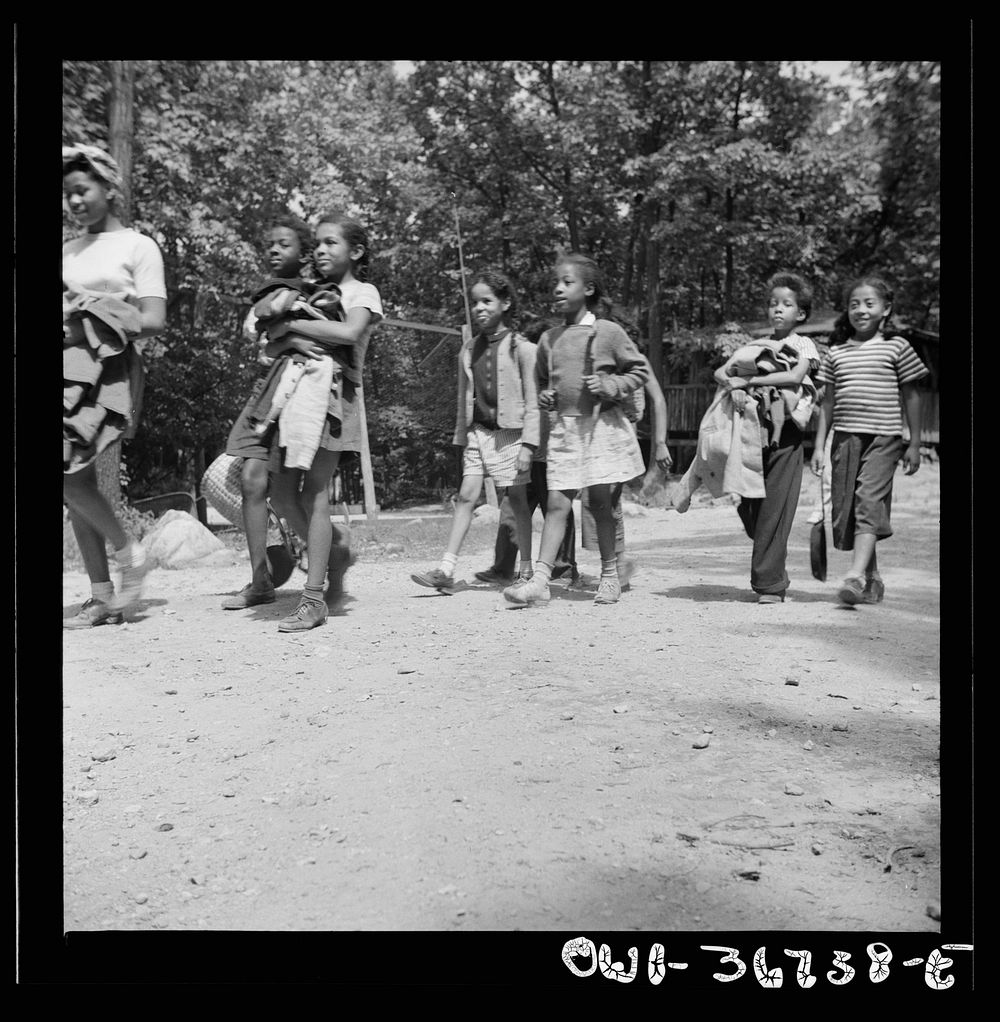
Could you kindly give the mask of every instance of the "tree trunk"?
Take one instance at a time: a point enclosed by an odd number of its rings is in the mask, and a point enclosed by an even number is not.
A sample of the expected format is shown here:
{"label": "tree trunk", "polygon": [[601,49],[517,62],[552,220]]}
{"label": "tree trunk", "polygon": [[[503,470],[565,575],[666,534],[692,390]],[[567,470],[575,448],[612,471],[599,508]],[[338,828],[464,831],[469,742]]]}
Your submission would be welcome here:
{"label": "tree trunk", "polygon": [[[109,103],[109,146],[111,155],[119,165],[122,178],[122,194],[118,197],[117,206],[120,219],[127,225],[131,222],[131,195],[134,92],[134,61],[111,61],[111,83]],[[117,513],[121,503],[121,477],[120,473],[121,443],[116,442],[104,450],[95,461],[99,489]]]}
{"label": "tree trunk", "polygon": [[125,225],[130,224],[132,215],[132,177],[134,122],[134,95],[135,61],[110,61],[111,85],[109,107],[109,145],[111,154],[118,164],[121,171],[123,187],[118,203],[120,218]]}

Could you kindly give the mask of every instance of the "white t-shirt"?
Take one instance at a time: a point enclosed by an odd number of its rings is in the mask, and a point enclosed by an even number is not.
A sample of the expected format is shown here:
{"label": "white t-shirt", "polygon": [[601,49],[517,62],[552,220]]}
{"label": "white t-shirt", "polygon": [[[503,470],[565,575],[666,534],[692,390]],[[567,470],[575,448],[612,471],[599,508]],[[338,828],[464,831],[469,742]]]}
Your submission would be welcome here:
{"label": "white t-shirt", "polygon": [[349,369],[347,375],[354,378],[354,382],[361,383],[361,372],[370,338],[375,326],[383,317],[383,309],[379,292],[375,286],[369,283],[354,279],[340,285],[341,291],[341,306],[345,314],[352,308],[361,307],[368,309],[371,314],[371,320],[362,337],[353,347],[353,374]]}
{"label": "white t-shirt", "polygon": [[167,298],[161,250],[152,239],[130,228],[117,231],[82,235],[64,244],[62,274],[64,284],[72,291],[88,290],[112,294],[137,306],[140,298]]}

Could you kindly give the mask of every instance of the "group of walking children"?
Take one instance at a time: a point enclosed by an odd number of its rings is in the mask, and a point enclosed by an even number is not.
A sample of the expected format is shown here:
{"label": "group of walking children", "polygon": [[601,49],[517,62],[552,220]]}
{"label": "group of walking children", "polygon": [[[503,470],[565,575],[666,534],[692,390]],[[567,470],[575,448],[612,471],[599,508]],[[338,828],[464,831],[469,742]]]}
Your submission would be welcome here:
{"label": "group of walking children", "polygon": [[[517,575],[503,591],[505,600],[518,607],[549,602],[550,583],[557,565],[571,574],[571,586],[577,577],[574,553],[565,549],[574,499],[585,489],[601,559],[601,572],[594,603],[615,604],[621,596],[615,509],[621,485],[645,472],[634,425],[625,414],[624,403],[651,378],[648,363],[619,325],[595,314],[605,300],[600,271],[592,259],[574,252],[561,257],[555,269],[554,310],[563,321],[542,333],[536,347],[508,326],[516,298],[510,280],[491,270],[475,277],[471,292],[475,333],[465,341],[459,355],[458,404],[454,443],[464,447],[463,478],[448,543],[439,567],[411,576],[416,583],[448,593],[453,591],[458,555],[486,476],[492,477],[513,517],[518,553]],[[544,462],[547,495],[538,559],[532,562],[531,513],[526,493],[533,461]],[[491,581],[497,566],[478,576]]]}
{"label": "group of walking children", "polygon": [[[584,548],[598,550],[601,566],[594,604],[615,604],[628,586],[633,564],[625,553],[622,485],[646,472],[634,425],[646,396],[652,408],[653,461],[665,472],[670,466],[664,397],[648,362],[622,328],[603,314],[608,305],[600,270],[591,258],[572,252],[557,259],[553,290],[555,323],[535,321],[524,336],[512,327],[518,299],[510,279],[492,269],[471,278],[472,331],[464,335],[459,357],[455,444],[464,448],[462,480],[445,550],[438,566],[412,576],[416,584],[453,594],[459,555],[487,475],[503,497],[494,564],[475,577],[502,585],[504,599],[515,608],[548,603],[551,579],[566,575],[569,587],[580,587],[572,502],[582,499]],[[846,604],[879,603],[885,592],[876,557],[876,542],[889,537],[893,472],[901,458],[909,475],[920,467],[920,398],[916,383],[928,370],[892,325],[893,293],[881,279],[866,276],[849,286],[828,356],[822,362],[813,342],[795,331],[811,314],[812,292],[796,274],[780,273],[766,284],[770,336],[737,349],[714,375],[719,389],[701,425],[696,456],[674,492],[674,506],[683,513],[697,487],[740,495],[738,513],[752,544],[750,582],[761,603],[783,602],[788,585],[787,545],[802,483],[804,430],[819,408],[812,469],[822,474],[826,441],[830,432],[834,545],[854,555],[838,596]],[[298,605],[277,627],[287,633],[315,628],[344,600],[344,577],[353,560],[349,530],[332,524],[327,493],[336,470],[362,450],[361,382],[366,348],[383,311],[379,291],[364,279],[371,249],[363,226],[339,213],[323,213],[314,231],[296,217],[277,218],[269,228],[266,250],[270,276],[256,288],[243,333],[257,348],[260,374],[231,430],[226,451],[241,460],[242,509],[252,580],[221,604],[228,611],[270,603],[277,597],[267,555],[268,501],[300,539],[307,577]],[[162,257],[154,241],[124,226],[118,214],[121,172],[104,150],[81,143],[62,151],[66,207],[84,232],[63,247],[64,343],[64,498],[91,585],[91,597],[63,626],[77,629],[118,622],[140,594],[146,567],[142,546],[128,536],[97,485],[95,461],[101,451],[136,429],[144,368],[133,343],[164,328],[166,303]],[[537,559],[532,559],[532,514],[540,505],[544,518]],[[110,576],[107,543],[121,575],[117,593]],[[910,436],[904,448],[901,402]]]}

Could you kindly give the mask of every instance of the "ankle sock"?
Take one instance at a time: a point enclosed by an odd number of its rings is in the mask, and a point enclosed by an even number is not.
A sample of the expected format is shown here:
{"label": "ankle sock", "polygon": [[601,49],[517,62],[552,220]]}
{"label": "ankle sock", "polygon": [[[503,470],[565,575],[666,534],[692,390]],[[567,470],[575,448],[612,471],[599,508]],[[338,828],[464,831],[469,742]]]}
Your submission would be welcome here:
{"label": "ankle sock", "polygon": [[527,560],[522,560],[519,562],[518,573],[525,578],[531,576],[533,569],[531,559]]}
{"label": "ankle sock", "polygon": [[551,578],[553,566],[543,561],[536,561],[535,565],[533,578],[543,585],[547,585]]}
{"label": "ankle sock", "polygon": [[440,570],[449,577],[454,577],[459,555],[446,552],[443,554],[440,566]]}
{"label": "ankle sock", "polygon": [[618,579],[617,562],[617,556],[609,560],[601,560],[601,577]]}
{"label": "ankle sock", "polygon": [[91,582],[91,594],[94,599],[109,605],[114,597],[114,587],[112,581],[106,581],[102,582]]}
{"label": "ankle sock", "polygon": [[303,599],[316,603],[323,603],[323,586],[314,587],[307,584],[303,589]]}

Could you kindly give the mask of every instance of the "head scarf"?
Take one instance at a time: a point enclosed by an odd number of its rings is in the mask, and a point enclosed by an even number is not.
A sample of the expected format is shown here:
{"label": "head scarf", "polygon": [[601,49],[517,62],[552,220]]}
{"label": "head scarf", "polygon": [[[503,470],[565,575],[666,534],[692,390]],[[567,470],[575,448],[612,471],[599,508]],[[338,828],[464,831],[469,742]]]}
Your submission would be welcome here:
{"label": "head scarf", "polygon": [[93,174],[106,184],[111,187],[121,190],[123,186],[121,171],[116,161],[105,151],[97,147],[77,142],[74,146],[63,146],[63,170],[65,175],[67,166],[75,161],[82,160],[90,167]]}

